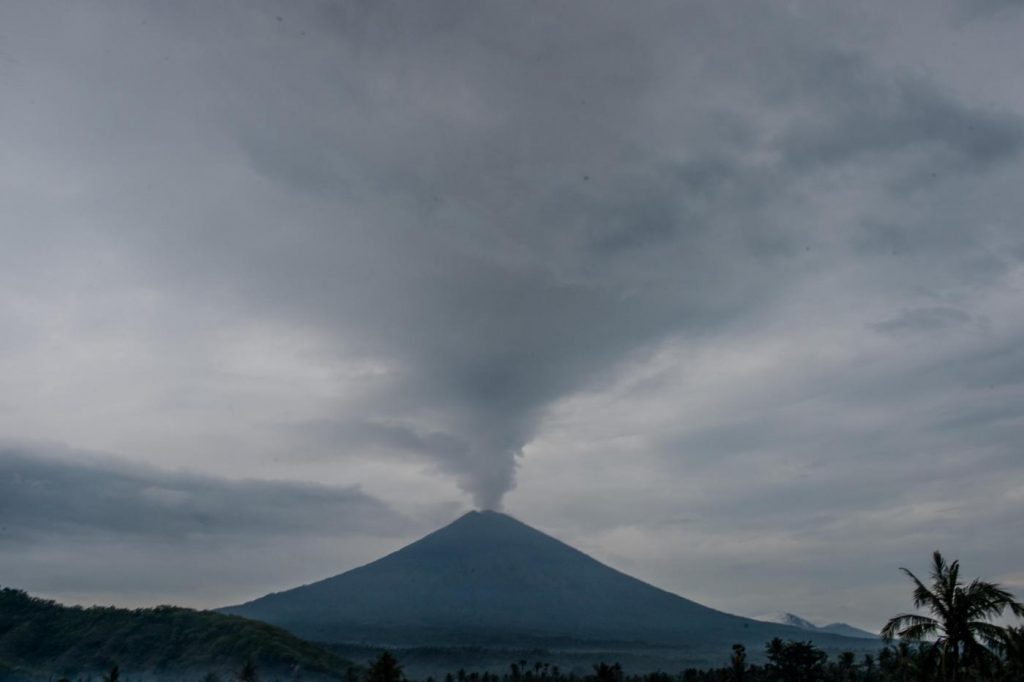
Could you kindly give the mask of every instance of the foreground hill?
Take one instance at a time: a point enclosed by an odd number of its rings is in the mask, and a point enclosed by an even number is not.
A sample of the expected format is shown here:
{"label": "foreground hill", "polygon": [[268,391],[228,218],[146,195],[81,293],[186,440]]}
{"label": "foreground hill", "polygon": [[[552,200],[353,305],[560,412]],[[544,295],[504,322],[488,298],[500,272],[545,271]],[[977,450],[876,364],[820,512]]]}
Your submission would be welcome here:
{"label": "foreground hill", "polygon": [[[380,560],[323,581],[271,595],[222,611],[277,624],[304,638],[323,642],[425,647],[468,646],[509,647],[537,646],[547,649],[624,650],[642,645],[688,652],[697,658],[726,655],[731,644],[739,642],[759,651],[770,638],[809,639],[808,631],[783,625],[766,623],[724,613],[655,587],[606,566],[579,551],[508,516],[494,512],[471,512],[445,527]],[[865,649],[865,642],[819,632],[812,634],[817,645],[830,649]]]}
{"label": "foreground hill", "polygon": [[19,590],[1,589],[0,594],[0,679],[11,679],[63,675],[74,677],[108,671],[116,663],[125,674],[166,677],[208,672],[235,673],[250,659],[261,673],[290,675],[299,670],[307,677],[343,675],[352,664],[339,656],[299,639],[279,628],[238,617],[167,606],[150,609],[129,610],[105,607],[66,607],[51,601],[34,598]]}

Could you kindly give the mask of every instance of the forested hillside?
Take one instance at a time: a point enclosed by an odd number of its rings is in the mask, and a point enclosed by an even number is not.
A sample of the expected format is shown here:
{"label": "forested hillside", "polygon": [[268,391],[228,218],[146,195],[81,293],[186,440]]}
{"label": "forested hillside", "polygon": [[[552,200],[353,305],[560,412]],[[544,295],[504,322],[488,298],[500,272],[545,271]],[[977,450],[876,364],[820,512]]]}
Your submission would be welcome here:
{"label": "forested hillside", "polygon": [[71,677],[108,671],[116,664],[125,675],[142,671],[150,675],[172,677],[189,673],[234,673],[248,661],[262,672],[292,676],[299,671],[306,677],[344,675],[352,665],[341,657],[295,637],[277,627],[239,617],[169,606],[131,610],[108,607],[70,607],[30,596],[21,590],[0,589],[0,678],[61,675]]}

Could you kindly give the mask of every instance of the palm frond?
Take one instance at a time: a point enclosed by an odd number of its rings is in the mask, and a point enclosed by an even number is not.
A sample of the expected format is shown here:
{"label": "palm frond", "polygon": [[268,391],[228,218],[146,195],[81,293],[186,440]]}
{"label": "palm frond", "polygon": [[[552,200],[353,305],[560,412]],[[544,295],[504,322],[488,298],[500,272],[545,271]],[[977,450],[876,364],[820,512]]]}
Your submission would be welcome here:
{"label": "palm frond", "polygon": [[917,614],[901,614],[889,620],[881,630],[882,637],[887,640],[891,640],[898,636],[902,639],[917,641],[924,639],[929,635],[933,635],[939,631],[939,622],[931,618]]}
{"label": "palm frond", "polygon": [[975,635],[987,648],[998,650],[1005,643],[1006,629],[985,621],[972,621],[967,623],[967,629]]}
{"label": "palm frond", "polygon": [[934,610],[942,607],[939,597],[920,580],[915,574],[905,567],[899,569],[910,578],[915,583],[915,589],[913,593],[913,601],[916,608],[928,607]]}
{"label": "palm frond", "polygon": [[959,575],[960,567],[959,560],[955,560],[949,564],[947,571],[947,584],[952,592],[953,591],[960,586]]}
{"label": "palm frond", "polygon": [[942,580],[946,572],[946,562],[940,551],[937,550],[933,551],[931,574],[932,578],[937,581]]}
{"label": "palm frond", "polygon": [[975,579],[964,589],[964,595],[969,604],[967,610],[968,618],[991,618],[1002,614],[1004,610],[1008,609],[1015,615],[1019,617],[1024,615],[1024,606],[1015,599],[1013,594],[1002,588],[1000,584]]}
{"label": "palm frond", "polygon": [[997,650],[1006,655],[1008,659],[1012,659],[1024,663],[1024,626],[1018,627],[1011,626],[1003,628]]}

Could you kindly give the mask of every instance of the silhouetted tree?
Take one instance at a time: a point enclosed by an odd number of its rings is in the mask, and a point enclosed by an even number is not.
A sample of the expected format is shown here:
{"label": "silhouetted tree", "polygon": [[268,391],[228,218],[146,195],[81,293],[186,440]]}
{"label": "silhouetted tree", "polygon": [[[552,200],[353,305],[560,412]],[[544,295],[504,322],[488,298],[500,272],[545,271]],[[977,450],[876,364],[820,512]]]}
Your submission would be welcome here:
{"label": "silhouetted tree", "polygon": [[869,680],[873,680],[875,676],[876,666],[876,662],[875,657],[870,654],[865,654],[862,660],[861,666],[863,669],[865,677]]}
{"label": "silhouetted tree", "polygon": [[119,667],[116,665],[114,665],[109,672],[102,677],[104,682],[119,682],[120,676]]}
{"label": "silhouetted tree", "polygon": [[239,671],[238,678],[239,682],[258,682],[258,675],[256,667],[254,663],[251,659],[247,659],[243,664],[241,670]]}
{"label": "silhouetted tree", "polygon": [[623,678],[623,671],[619,663],[615,663],[611,665],[602,662],[597,665],[593,666],[595,677],[598,682],[622,682]]}
{"label": "silhouetted tree", "polygon": [[890,640],[897,636],[902,639],[912,641],[934,640],[928,651],[928,657],[921,672],[925,673],[937,663],[940,676],[945,679],[955,681],[963,679],[965,674],[989,675],[998,663],[992,651],[1000,646],[1005,634],[1003,628],[991,623],[992,619],[999,616],[1008,608],[1016,617],[1024,616],[1024,605],[1015,600],[1013,595],[996,584],[975,579],[965,586],[960,579],[960,568],[958,560],[948,564],[937,550],[933,555],[931,571],[931,585],[927,586],[906,568],[900,568],[914,583],[913,601],[916,608],[928,608],[933,617],[916,614],[901,614],[889,620],[882,630],[882,636]]}
{"label": "silhouetted tree", "polygon": [[819,682],[824,680],[826,655],[823,651],[818,649],[810,642],[784,642],[778,638],[773,638],[766,647],[766,655],[768,662],[765,668],[770,680],[778,682]]}
{"label": "silhouetted tree", "polygon": [[1003,680],[1024,680],[1024,627],[1006,627],[999,648],[1003,655]]}
{"label": "silhouetted tree", "polygon": [[746,673],[746,650],[743,644],[734,644],[732,647],[732,654],[730,662],[731,679],[735,682],[744,682]]}
{"label": "silhouetted tree", "polygon": [[886,676],[887,682],[911,682],[918,679],[920,675],[920,661],[924,656],[920,646],[912,647],[908,641],[899,641],[893,646],[888,646],[879,653],[879,665]]}
{"label": "silhouetted tree", "polygon": [[367,674],[367,682],[403,682],[404,678],[403,668],[398,662],[396,658],[388,652],[384,652],[371,664]]}
{"label": "silhouetted tree", "polygon": [[856,668],[856,653],[849,651],[845,651],[840,653],[834,665],[835,674],[833,678],[839,682],[850,682],[853,678],[854,671]]}

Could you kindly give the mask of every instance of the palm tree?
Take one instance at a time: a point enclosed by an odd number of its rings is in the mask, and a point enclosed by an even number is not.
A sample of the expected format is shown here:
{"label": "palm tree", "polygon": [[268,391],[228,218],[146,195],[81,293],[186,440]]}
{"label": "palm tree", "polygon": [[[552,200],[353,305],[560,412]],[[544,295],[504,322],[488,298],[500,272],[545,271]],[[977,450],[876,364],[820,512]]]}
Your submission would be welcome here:
{"label": "palm tree", "polygon": [[879,652],[879,663],[890,682],[911,682],[919,677],[919,660],[923,657],[920,647],[912,648],[907,641],[900,641],[893,647],[888,647]]}
{"label": "palm tree", "polygon": [[1004,656],[1004,679],[1009,680],[1017,680],[1024,679],[1024,627],[1006,627],[1001,649]]}
{"label": "palm tree", "polygon": [[732,646],[731,669],[731,682],[744,682],[746,675],[746,650],[744,644],[735,644]]}
{"label": "palm tree", "polygon": [[900,568],[915,584],[913,598],[915,607],[929,609],[934,617],[915,614],[901,614],[889,620],[880,634],[890,641],[896,636],[904,640],[917,641],[934,640],[929,652],[929,661],[933,662],[936,656],[943,676],[948,680],[959,681],[964,670],[987,670],[995,657],[992,651],[1004,641],[1004,629],[990,622],[1008,609],[1016,616],[1024,616],[1024,605],[1014,599],[1013,595],[996,584],[975,579],[965,586],[960,579],[960,568],[958,560],[948,564],[939,551],[934,551],[931,572],[931,586],[927,586],[906,568]]}

